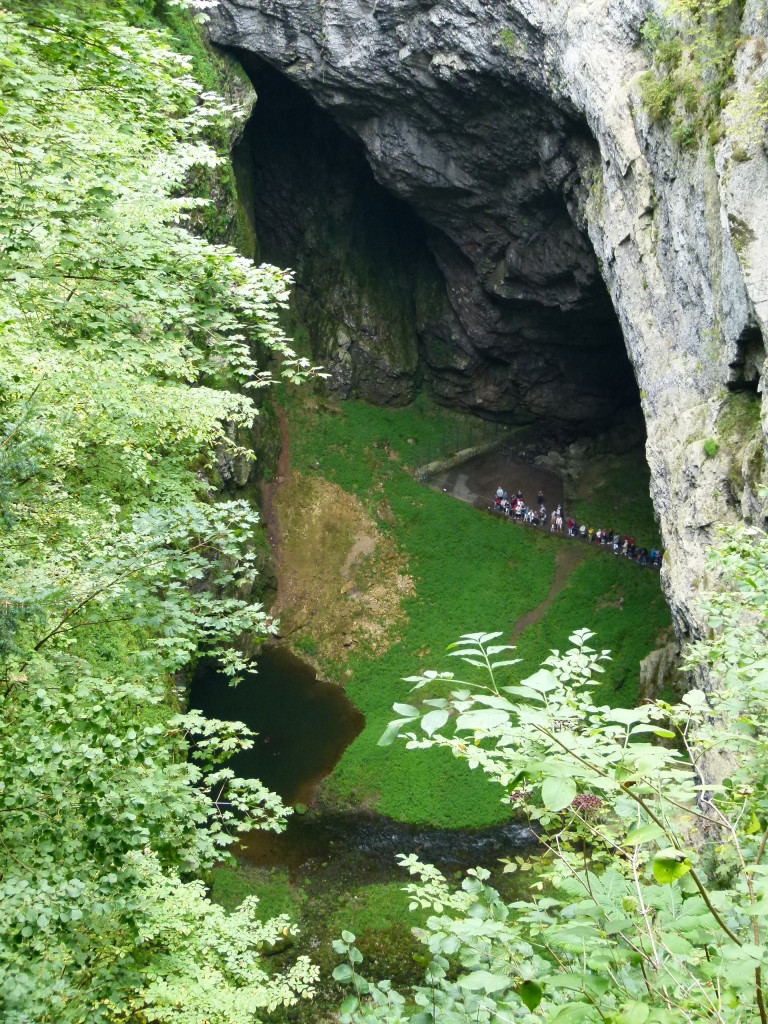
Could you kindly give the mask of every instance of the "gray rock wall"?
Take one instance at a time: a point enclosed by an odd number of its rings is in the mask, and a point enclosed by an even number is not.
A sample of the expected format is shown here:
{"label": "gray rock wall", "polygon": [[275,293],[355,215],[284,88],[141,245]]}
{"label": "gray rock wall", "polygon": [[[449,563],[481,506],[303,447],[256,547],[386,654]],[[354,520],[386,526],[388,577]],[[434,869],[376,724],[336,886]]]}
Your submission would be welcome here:
{"label": "gray rock wall", "polygon": [[[378,182],[413,209],[426,228],[431,260],[436,261],[449,301],[448,309],[422,309],[429,289],[417,289],[416,302],[421,361],[419,373],[439,400],[462,408],[519,422],[544,420],[571,433],[607,425],[620,407],[637,399],[637,389],[623,351],[621,333],[589,239],[569,213],[566,196],[579,179],[579,165],[597,154],[584,120],[570,103],[554,102],[508,75],[510,39],[489,21],[479,23],[472,10],[456,24],[448,7],[405,4],[262,4],[222,6],[213,27],[214,39],[265,60],[311,95],[345,132],[358,140]],[[359,354],[352,353],[353,369],[364,360],[366,324],[361,322]],[[469,59],[491,47],[488,61],[474,68]]]}
{"label": "gray rock wall", "polygon": [[[764,428],[768,421],[761,397],[768,303],[768,167],[762,142],[737,140],[738,103],[731,103],[723,118],[732,130],[715,146],[682,151],[662,128],[651,125],[638,100],[638,78],[648,65],[640,47],[640,29],[653,4],[643,0],[222,0],[211,29],[215,41],[254,53],[304,89],[361,143],[378,182],[411,205],[433,232],[431,241],[458,323],[441,355],[451,372],[433,373],[437,393],[466,407],[506,409],[523,403],[531,415],[556,418],[563,409],[606,421],[631,395],[611,345],[612,318],[606,302],[607,287],[640,392],[647,427],[653,496],[667,550],[663,578],[679,633],[702,631],[696,596],[704,583],[706,554],[720,523],[763,515],[756,489],[764,474]],[[747,0],[743,29],[754,37],[738,51],[734,97],[745,94],[765,58],[758,0]]]}

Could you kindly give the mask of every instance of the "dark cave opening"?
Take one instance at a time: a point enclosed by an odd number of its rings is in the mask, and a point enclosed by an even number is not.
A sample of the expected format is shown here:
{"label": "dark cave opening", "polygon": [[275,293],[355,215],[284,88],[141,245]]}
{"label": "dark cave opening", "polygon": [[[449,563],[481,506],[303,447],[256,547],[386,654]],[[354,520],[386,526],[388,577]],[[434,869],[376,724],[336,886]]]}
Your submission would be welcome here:
{"label": "dark cave opening", "polygon": [[[361,141],[346,133],[332,116],[285,76],[246,53],[238,54],[260,97],[233,155],[238,181],[259,242],[261,259],[296,271],[292,327],[298,345],[331,372],[330,389],[341,397],[360,397],[379,404],[406,404],[424,387],[439,403],[507,424],[541,424],[549,435],[572,439],[608,428],[628,410],[639,410],[639,394],[615,313],[588,240],[573,227],[562,192],[538,192],[530,207],[543,226],[541,231],[512,227],[497,236],[480,224],[467,228],[478,240],[461,245],[432,218],[427,219],[376,181]],[[482,253],[498,252],[495,264]]]}
{"label": "dark cave opening", "polygon": [[745,391],[757,394],[758,387],[762,370],[766,357],[766,350],[762,334],[758,326],[750,323],[745,326],[736,342],[736,356],[729,364],[729,374],[727,382],[728,389],[732,391]]}

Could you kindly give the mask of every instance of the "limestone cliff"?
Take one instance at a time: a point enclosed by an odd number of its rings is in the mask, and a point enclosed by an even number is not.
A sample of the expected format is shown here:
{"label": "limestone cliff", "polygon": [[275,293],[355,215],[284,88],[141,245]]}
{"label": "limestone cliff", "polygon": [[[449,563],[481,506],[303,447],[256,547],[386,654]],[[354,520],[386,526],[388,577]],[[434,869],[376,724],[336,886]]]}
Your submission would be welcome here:
{"label": "limestone cliff", "polygon": [[623,336],[646,420],[653,495],[667,550],[663,578],[679,632],[701,631],[694,600],[716,524],[763,515],[756,489],[764,474],[763,368],[768,315],[768,168],[764,143],[739,139],[732,111],[765,65],[760,2],[746,0],[734,73],[734,101],[723,113],[724,135],[681,150],[664,126],[652,124],[639,99],[638,81],[648,64],[639,33],[654,4],[640,0],[222,0],[211,26],[213,40],[259,58],[310,95],[362,149],[377,181],[411,208],[425,227],[427,246],[444,282],[447,311],[433,346],[421,345],[422,372],[438,397],[490,414],[603,426],[633,395],[617,340]]}

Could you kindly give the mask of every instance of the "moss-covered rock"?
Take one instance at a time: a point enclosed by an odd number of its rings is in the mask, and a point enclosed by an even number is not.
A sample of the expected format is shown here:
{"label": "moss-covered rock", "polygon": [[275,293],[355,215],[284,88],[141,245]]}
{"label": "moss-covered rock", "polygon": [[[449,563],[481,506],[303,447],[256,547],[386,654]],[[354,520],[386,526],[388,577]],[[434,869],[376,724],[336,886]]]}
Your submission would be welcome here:
{"label": "moss-covered rock", "polygon": [[227,125],[212,125],[207,131],[206,140],[222,160],[217,167],[198,167],[191,174],[190,187],[194,194],[210,200],[211,204],[193,213],[192,227],[210,242],[231,244],[248,258],[257,258],[257,242],[246,204],[241,197],[231,157],[231,151],[255,105],[256,93],[247,75],[237,61],[224,51],[213,48],[185,10],[161,2],[158,11],[159,17],[175,36],[179,49],[192,58],[194,76],[205,90],[221,95],[232,110]]}

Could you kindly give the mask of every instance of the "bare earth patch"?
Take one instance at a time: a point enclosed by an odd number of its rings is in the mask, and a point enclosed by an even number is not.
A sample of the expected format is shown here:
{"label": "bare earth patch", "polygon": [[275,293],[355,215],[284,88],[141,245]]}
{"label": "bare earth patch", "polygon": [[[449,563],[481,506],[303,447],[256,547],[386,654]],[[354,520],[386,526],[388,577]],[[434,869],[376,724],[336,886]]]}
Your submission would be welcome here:
{"label": "bare earth patch", "polygon": [[278,598],[272,612],[281,618],[281,635],[310,635],[316,643],[316,656],[322,661],[343,661],[348,650],[361,645],[378,655],[391,643],[391,629],[401,615],[400,598],[413,590],[412,580],[403,570],[402,557],[389,537],[382,535],[357,498],[324,479],[291,473],[283,478],[272,497],[272,513],[278,539],[277,562],[280,581]]}

